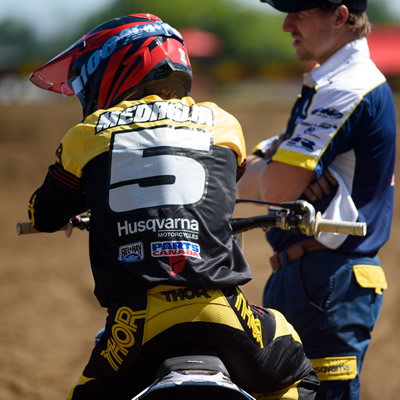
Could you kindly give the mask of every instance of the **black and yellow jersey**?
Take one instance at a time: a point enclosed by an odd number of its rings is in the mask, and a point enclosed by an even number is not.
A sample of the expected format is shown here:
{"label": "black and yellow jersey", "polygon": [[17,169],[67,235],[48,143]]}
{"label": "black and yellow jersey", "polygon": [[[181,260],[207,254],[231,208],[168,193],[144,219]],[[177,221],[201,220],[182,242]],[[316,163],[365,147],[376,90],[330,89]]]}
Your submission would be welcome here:
{"label": "black and yellow jersey", "polygon": [[101,304],[106,306],[111,299],[129,295],[138,288],[149,288],[160,284],[209,288],[220,288],[242,285],[251,279],[250,269],[237,245],[232,239],[230,223],[235,203],[236,182],[244,171],[246,149],[240,124],[234,117],[211,102],[197,103],[191,98],[164,100],[157,96],[149,96],[137,101],[124,101],[109,110],[98,110],[67,132],[57,151],[57,162],[50,167],[44,183],[32,196],[30,207],[31,222],[40,231],[53,231],[61,227],[71,217],[87,209],[91,210],[90,239],[90,258],[96,285],[95,292]]}

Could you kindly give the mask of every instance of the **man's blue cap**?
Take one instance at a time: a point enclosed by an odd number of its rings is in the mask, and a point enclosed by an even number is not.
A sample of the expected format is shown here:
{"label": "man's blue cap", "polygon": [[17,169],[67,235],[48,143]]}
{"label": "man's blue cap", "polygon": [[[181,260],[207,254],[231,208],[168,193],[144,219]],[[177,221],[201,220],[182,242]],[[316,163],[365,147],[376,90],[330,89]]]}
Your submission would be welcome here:
{"label": "man's blue cap", "polygon": [[367,7],[367,0],[261,0],[261,1],[269,4],[276,9],[280,11],[289,13],[302,11],[314,8],[318,8],[323,4],[329,3],[339,5],[344,5],[348,7],[350,11],[366,11]]}

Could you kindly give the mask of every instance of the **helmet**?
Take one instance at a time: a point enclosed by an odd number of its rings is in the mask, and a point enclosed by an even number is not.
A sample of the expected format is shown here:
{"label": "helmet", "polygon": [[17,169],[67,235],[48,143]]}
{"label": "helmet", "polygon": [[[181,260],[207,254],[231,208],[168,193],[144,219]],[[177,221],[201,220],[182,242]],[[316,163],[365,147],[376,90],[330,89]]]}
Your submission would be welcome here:
{"label": "helmet", "polygon": [[144,89],[147,85],[161,80],[173,85],[179,98],[189,94],[192,81],[192,71],[186,48],[182,37],[179,32],[154,15],[148,14],[133,14],[124,17],[113,19],[100,25],[85,35],[70,47],[32,73],[30,77],[31,82],[41,88],[70,96],[75,95],[79,98],[85,117],[98,109],[108,108],[128,97],[135,98],[143,97]]}

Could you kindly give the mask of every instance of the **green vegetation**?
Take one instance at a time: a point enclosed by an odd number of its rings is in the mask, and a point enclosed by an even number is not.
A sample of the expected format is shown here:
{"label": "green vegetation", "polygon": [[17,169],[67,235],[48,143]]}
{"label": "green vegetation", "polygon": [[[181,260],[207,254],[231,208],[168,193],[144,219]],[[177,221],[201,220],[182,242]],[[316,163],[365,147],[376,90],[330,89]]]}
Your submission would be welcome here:
{"label": "green vegetation", "polygon": [[[49,38],[45,43],[40,42],[26,26],[9,20],[0,24],[0,70],[17,70],[25,72],[49,59],[74,42],[86,32],[105,21],[123,15],[146,12],[157,15],[170,24],[180,30],[189,27],[194,27],[217,34],[223,43],[223,48],[218,56],[207,59],[192,59],[194,70],[204,69],[212,72],[217,80],[230,80],[251,75],[287,75],[288,69],[301,68],[295,59],[290,36],[281,31],[284,14],[271,12],[271,8],[265,4],[265,9],[252,9],[243,6],[244,2],[258,0],[204,0],[198,2],[183,0],[115,0],[114,4],[107,8],[93,13],[80,27],[79,31],[63,32],[61,36]],[[370,0],[369,15],[372,22],[390,21],[392,17],[380,0]]]}

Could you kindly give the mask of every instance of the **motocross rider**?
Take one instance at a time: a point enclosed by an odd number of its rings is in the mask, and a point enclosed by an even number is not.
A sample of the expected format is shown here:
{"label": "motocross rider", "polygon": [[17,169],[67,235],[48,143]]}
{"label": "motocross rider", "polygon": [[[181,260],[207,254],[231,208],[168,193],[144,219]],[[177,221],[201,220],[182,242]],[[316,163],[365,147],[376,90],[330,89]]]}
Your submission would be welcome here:
{"label": "motocross rider", "polygon": [[43,184],[31,197],[29,207],[30,221],[38,231],[53,232],[61,228],[74,216],[91,210],[89,241],[90,260],[95,283],[95,294],[101,306],[108,310],[104,333],[93,351],[81,377],[68,396],[71,400],[130,399],[151,383],[155,367],[165,358],[191,349],[215,351],[229,370],[232,380],[257,398],[280,399],[313,399],[319,383],[295,330],[279,312],[250,305],[238,287],[250,281],[251,271],[238,245],[233,239],[230,222],[235,203],[237,181],[245,171],[245,144],[240,124],[235,118],[211,102],[196,103],[189,95],[192,81],[192,71],[184,41],[179,32],[154,15],[132,14],[103,23],[85,35],[69,48],[33,72],[29,79],[41,88],[70,96],[77,95],[83,110],[83,120],[67,132],[57,150],[55,163],[50,166]]}

